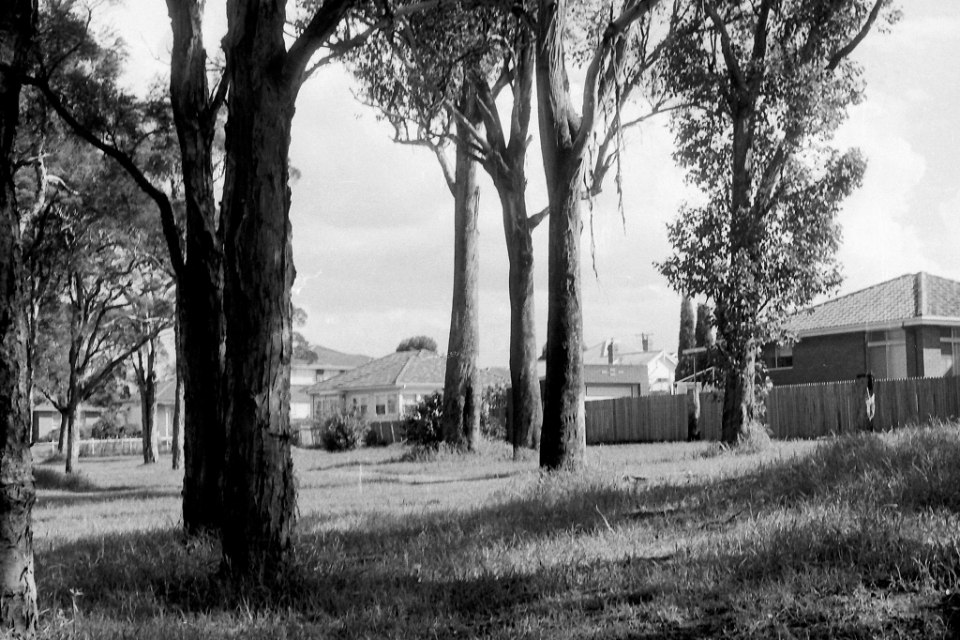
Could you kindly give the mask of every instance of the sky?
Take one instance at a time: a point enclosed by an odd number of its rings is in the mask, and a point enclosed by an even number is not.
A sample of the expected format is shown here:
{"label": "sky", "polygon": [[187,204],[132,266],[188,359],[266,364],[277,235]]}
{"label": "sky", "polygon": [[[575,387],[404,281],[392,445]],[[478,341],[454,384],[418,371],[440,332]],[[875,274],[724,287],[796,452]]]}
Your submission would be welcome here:
{"label": "sky", "polygon": [[[453,283],[453,202],[436,160],[428,150],[392,143],[390,127],[354,98],[355,83],[340,67],[323,69],[302,88],[293,125],[291,163],[301,175],[292,185],[293,248],[297,273],[292,300],[309,315],[301,330],[310,342],[345,352],[378,357],[391,353],[403,338],[428,334],[446,351]],[[904,0],[903,19],[887,33],[872,32],[853,54],[865,69],[866,100],[853,108],[834,141],[837,148],[859,147],[869,162],[862,188],[844,202],[839,218],[844,240],[838,256],[845,276],[840,295],[917,270],[960,281],[960,64],[960,1]],[[650,334],[653,347],[676,351],[681,300],[653,265],[670,254],[666,228],[684,201],[696,198],[671,159],[673,141],[665,118],[628,133],[623,164],[624,219],[620,214],[612,179],[584,217],[587,228],[582,238],[584,335],[587,346],[614,337]],[[480,170],[480,365],[507,366],[509,350],[508,266],[498,198],[492,183]],[[158,0],[127,0],[111,7],[108,19],[130,46],[130,86],[139,86],[168,68],[171,37],[164,4]],[[547,221],[534,232],[538,345],[546,339]],[[529,211],[537,211],[547,204],[535,122],[527,163]],[[215,49],[225,26],[221,1],[207,1],[207,49]]]}

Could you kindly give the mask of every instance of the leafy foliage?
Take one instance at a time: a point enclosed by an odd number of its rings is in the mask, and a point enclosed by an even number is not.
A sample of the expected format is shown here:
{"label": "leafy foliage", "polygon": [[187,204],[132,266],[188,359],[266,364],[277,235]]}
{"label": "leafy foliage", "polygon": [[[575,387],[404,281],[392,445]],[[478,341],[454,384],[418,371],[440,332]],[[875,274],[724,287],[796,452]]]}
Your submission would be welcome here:
{"label": "leafy foliage", "polygon": [[[821,0],[799,0],[783,3],[764,0],[754,9],[745,2],[720,3],[706,0],[690,13],[677,17],[691,28],[679,28],[663,59],[663,75],[669,88],[690,106],[676,112],[671,123],[678,144],[674,157],[687,172],[687,181],[700,189],[704,201],[685,205],[667,231],[674,253],[657,266],[675,289],[707,297],[714,305],[714,321],[718,332],[720,363],[726,374],[729,402],[750,403],[756,350],[761,344],[782,338],[785,317],[838,286],[841,278],[836,256],[841,234],[835,220],[841,204],[860,184],[866,165],[858,150],[839,152],[828,144],[850,106],[863,99],[862,69],[848,57],[880,16],[889,23],[898,18],[885,0],[858,0],[842,4]],[[749,421],[751,406],[739,415]]]}
{"label": "leafy foliage", "polygon": [[397,345],[396,352],[412,351],[421,350],[426,350],[436,352],[438,347],[435,340],[425,335],[420,335],[405,339]]}
{"label": "leafy foliage", "polygon": [[480,422],[481,435],[488,439],[502,441],[507,439],[507,386],[502,384],[485,386],[483,394]]}
{"label": "leafy foliage", "polygon": [[362,415],[355,411],[339,412],[329,416],[324,420],[320,432],[320,442],[324,449],[332,452],[353,450],[363,443],[367,433],[370,429],[367,421]]}
{"label": "leafy foliage", "polygon": [[405,437],[408,444],[423,448],[437,450],[442,442],[442,427],[441,422],[443,405],[441,393],[435,393],[422,399],[407,417],[405,425]]}
{"label": "leafy foliage", "polygon": [[693,373],[693,360],[697,355],[683,355],[684,351],[696,346],[694,301],[688,296],[684,296],[681,303],[680,326],[677,355],[679,360],[676,372],[676,379],[686,378]]}

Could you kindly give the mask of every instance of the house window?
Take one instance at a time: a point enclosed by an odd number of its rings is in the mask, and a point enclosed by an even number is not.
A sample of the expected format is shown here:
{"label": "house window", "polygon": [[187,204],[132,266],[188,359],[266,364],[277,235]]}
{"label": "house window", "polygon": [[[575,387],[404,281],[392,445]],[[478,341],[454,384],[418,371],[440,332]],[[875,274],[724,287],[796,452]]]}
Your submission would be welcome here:
{"label": "house window", "polygon": [[359,396],[359,409],[360,415],[367,415],[368,411],[368,396]]}
{"label": "house window", "polygon": [[315,381],[317,382],[322,381],[326,379],[325,372],[323,369],[319,369],[315,371]]}
{"label": "house window", "polygon": [[375,398],[375,412],[377,416],[381,416],[386,414],[386,397],[378,394]]}
{"label": "house window", "polygon": [[906,336],[904,329],[893,329],[895,330],[869,332],[867,345],[869,368],[875,377],[879,378],[894,379],[907,377]]}
{"label": "house window", "polygon": [[775,345],[773,349],[769,350],[766,355],[766,365],[768,369],[784,369],[793,367],[793,362],[792,345]]}
{"label": "house window", "polygon": [[943,376],[956,376],[960,375],[960,328],[945,328],[941,330],[941,359]]}
{"label": "house window", "polygon": [[387,413],[393,415],[397,413],[397,402],[396,397],[390,395],[387,399]]}

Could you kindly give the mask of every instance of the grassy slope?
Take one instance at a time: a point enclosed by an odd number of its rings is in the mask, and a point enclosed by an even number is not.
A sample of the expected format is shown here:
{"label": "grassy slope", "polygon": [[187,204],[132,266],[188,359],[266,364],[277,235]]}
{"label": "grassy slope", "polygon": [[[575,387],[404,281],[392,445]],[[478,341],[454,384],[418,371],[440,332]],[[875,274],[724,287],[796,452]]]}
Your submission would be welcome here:
{"label": "grassy slope", "polygon": [[540,477],[534,461],[512,462],[508,450],[493,447],[480,457],[401,463],[399,448],[333,454],[301,450],[294,458],[300,483],[300,534],[284,584],[236,595],[212,577],[219,561],[215,542],[182,544],[178,532],[180,475],[163,467],[145,469],[133,459],[82,461],[86,482],[64,487],[48,473],[35,509],[37,560],[44,635],[54,637],[220,638],[296,637],[701,638],[821,638],[940,637],[947,632],[937,607],[945,590],[955,588],[960,570],[958,539],[960,429],[952,426],[821,443],[782,443],[756,456],[720,454],[709,443],[592,448],[593,471],[581,476]]}

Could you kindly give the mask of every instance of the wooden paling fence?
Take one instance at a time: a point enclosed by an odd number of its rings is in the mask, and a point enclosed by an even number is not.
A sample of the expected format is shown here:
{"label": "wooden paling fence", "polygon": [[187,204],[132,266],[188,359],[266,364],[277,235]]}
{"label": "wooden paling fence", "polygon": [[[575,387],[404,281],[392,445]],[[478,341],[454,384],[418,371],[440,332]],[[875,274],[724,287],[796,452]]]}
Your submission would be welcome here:
{"label": "wooden paling fence", "polygon": [[[766,423],[776,439],[809,439],[856,431],[861,393],[854,382],[844,382],[776,387],[771,390],[766,403]],[[587,444],[602,444],[687,440],[687,395],[676,395],[587,401],[586,406]],[[874,430],[890,430],[934,420],[951,420],[960,418],[960,377],[948,377],[874,381],[875,411],[873,422]],[[721,432],[722,393],[701,393],[700,397],[701,411],[699,424],[702,439],[719,441]]]}

